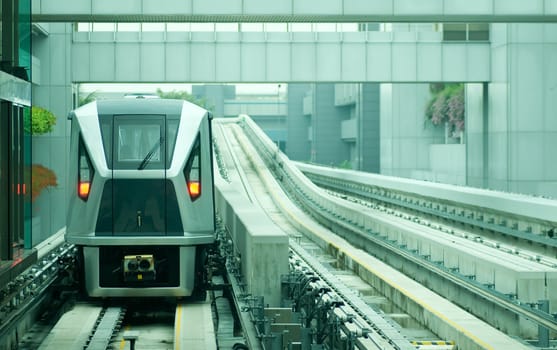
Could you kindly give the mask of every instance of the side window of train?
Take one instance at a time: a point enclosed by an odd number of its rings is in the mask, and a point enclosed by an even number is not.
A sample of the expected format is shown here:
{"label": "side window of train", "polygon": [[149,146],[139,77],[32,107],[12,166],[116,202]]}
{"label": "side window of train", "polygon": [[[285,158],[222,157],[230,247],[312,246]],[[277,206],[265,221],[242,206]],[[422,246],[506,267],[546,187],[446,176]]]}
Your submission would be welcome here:
{"label": "side window of train", "polygon": [[187,184],[188,192],[193,202],[200,197],[201,193],[201,151],[200,138],[198,134],[195,141],[185,167],[184,173]]}
{"label": "side window of train", "polygon": [[168,117],[166,121],[167,126],[166,131],[167,135],[166,140],[167,140],[166,145],[167,149],[166,166],[167,169],[170,168],[170,164],[173,157],[174,151],[177,135],[179,123],[179,119],[175,119]]}
{"label": "side window of train", "polygon": [[108,116],[99,116],[101,128],[101,134],[103,142],[105,156],[109,169],[113,169],[112,158],[113,160],[112,153],[112,145],[113,141],[112,132],[112,118],[106,117]]}

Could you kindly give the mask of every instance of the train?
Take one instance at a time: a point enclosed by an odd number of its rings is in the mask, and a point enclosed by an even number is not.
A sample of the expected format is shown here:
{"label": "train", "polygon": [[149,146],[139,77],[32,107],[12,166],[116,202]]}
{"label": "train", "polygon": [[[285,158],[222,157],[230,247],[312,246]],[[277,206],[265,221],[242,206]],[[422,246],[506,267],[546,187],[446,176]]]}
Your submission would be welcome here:
{"label": "train", "polygon": [[201,298],[205,295],[207,251],[215,241],[215,223],[211,113],[203,108],[184,100],[144,98],[125,98],[121,99],[98,100],[79,107],[70,112],[71,127],[68,184],[70,190],[65,237],[67,242],[75,245],[77,253],[76,274],[87,295],[91,297],[184,297]]}

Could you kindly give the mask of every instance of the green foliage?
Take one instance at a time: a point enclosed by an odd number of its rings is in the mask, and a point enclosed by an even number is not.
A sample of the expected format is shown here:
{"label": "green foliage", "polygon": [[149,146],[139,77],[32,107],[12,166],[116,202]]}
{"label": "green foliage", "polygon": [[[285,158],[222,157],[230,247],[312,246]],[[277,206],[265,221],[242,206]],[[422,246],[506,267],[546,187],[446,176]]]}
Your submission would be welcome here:
{"label": "green foliage", "polygon": [[345,160],[341,162],[338,167],[342,169],[352,169],[352,165],[350,161],[349,160]]}
{"label": "green foliage", "polygon": [[162,91],[160,88],[157,88],[156,93],[160,98],[169,99],[179,99],[188,101],[193,103],[203,108],[211,110],[213,107],[208,106],[208,102],[205,98],[199,99],[185,91],[180,91],[174,90],[167,92]]}
{"label": "green foliage", "polygon": [[464,130],[465,105],[464,104],[464,84],[449,84],[435,83],[430,85],[430,90],[432,96],[427,105],[425,113],[427,121],[436,126],[448,123],[450,131],[460,131]]}
{"label": "green foliage", "polygon": [[28,111],[24,117],[24,130],[27,134],[38,135],[48,133],[52,131],[56,122],[56,116],[51,112],[43,108],[35,106],[31,106],[31,118],[29,118]]}
{"label": "green foliage", "polygon": [[78,106],[81,106],[94,101],[97,99],[96,91],[94,91],[83,97],[80,96],[79,99]]}

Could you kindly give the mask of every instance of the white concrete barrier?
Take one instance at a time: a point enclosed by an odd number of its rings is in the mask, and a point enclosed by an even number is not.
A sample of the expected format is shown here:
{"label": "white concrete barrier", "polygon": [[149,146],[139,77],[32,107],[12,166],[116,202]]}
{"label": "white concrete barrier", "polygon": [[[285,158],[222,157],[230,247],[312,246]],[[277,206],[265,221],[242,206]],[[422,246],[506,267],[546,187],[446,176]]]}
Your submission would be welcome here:
{"label": "white concrete barrier", "polygon": [[235,253],[241,258],[241,272],[247,287],[247,292],[254,296],[264,296],[265,304],[274,307],[280,306],[281,296],[281,276],[289,273],[288,259],[289,255],[289,245],[287,235],[270,220],[260,207],[250,202],[245,195],[241,194],[232,186],[217,176],[215,180],[215,203],[217,212],[221,215],[225,226],[230,234],[234,244]]}

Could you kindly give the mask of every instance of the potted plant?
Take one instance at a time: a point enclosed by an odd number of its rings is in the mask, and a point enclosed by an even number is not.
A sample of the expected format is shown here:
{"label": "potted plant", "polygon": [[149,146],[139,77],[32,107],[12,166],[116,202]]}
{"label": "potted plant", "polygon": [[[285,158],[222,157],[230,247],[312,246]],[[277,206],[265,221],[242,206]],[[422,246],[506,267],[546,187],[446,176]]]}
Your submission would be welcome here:
{"label": "potted plant", "polygon": [[29,135],[40,135],[48,133],[52,131],[56,122],[56,116],[51,112],[41,107],[35,106],[31,106],[31,118],[28,117],[24,118],[24,131]]}

